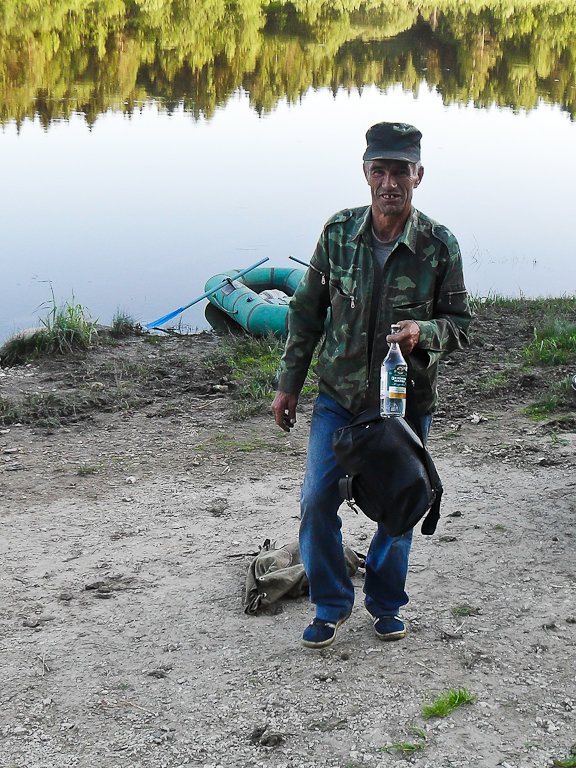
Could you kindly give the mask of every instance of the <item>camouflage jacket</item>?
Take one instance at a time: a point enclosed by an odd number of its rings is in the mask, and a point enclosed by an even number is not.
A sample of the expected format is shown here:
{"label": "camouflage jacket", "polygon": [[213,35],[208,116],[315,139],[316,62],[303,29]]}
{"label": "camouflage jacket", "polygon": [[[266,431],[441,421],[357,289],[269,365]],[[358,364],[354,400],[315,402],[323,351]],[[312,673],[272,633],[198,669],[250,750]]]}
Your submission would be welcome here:
{"label": "camouflage jacket", "polygon": [[290,303],[289,316],[289,335],[280,365],[277,390],[298,395],[303,385],[317,344],[322,339],[316,369],[320,389],[354,414],[379,403],[380,366],[389,348],[385,339],[392,323],[408,319],[416,321],[420,328],[419,342],[407,360],[411,385],[408,396],[408,413],[419,415],[433,412],[437,399],[437,369],[441,356],[468,345],[467,331],[471,318],[463,279],[461,259],[458,243],[450,231],[413,208],[404,230],[385,264],[372,352],[369,360],[368,336],[374,277],[371,225],[371,210],[370,206],[339,211],[326,223],[307,271]]}

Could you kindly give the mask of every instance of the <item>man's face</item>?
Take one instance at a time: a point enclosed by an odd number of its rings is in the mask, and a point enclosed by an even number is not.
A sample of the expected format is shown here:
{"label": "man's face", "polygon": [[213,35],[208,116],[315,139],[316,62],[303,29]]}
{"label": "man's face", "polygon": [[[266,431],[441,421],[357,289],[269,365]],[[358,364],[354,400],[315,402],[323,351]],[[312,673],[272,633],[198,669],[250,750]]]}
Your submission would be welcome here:
{"label": "man's face", "polygon": [[382,160],[378,159],[365,164],[364,169],[366,178],[371,189],[373,210],[387,216],[398,218],[406,217],[410,211],[413,191],[420,183],[424,170],[420,166],[417,172],[414,165],[405,161],[393,160]]}

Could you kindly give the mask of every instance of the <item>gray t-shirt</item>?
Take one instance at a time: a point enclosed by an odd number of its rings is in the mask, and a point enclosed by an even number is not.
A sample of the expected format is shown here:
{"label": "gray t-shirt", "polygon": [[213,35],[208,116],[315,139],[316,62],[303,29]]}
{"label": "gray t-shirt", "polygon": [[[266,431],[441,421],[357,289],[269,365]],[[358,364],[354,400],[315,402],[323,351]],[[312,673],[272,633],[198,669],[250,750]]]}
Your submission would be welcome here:
{"label": "gray t-shirt", "polygon": [[382,285],[383,270],[386,262],[398,240],[398,237],[386,242],[379,239],[372,228],[374,271],[374,289],[372,297],[368,338],[369,359],[371,359],[374,334],[376,325]]}

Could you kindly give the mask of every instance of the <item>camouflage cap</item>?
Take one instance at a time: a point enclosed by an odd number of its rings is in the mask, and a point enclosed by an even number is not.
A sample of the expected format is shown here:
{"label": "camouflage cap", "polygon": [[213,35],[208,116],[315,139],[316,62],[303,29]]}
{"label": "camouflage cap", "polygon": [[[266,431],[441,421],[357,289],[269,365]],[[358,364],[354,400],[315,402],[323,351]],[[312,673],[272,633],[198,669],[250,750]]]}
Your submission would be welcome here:
{"label": "camouflage cap", "polygon": [[390,159],[403,160],[409,162],[418,162],[420,158],[420,140],[422,136],[421,132],[413,126],[405,123],[396,123],[382,122],[372,126],[366,134],[367,147],[363,156],[364,161],[379,159]]}

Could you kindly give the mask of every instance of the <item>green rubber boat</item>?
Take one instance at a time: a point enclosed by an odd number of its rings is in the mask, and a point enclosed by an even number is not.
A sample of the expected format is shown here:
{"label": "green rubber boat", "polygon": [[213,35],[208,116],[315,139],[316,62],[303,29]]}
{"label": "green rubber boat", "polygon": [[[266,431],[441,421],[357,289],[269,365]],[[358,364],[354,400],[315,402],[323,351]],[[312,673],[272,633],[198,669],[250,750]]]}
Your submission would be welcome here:
{"label": "green rubber boat", "polygon": [[[292,268],[259,267],[236,279],[235,276],[240,270],[234,270],[213,276],[206,282],[205,291],[207,292],[224,281],[225,285],[207,297],[210,304],[206,316],[211,325],[218,329],[229,326],[229,320],[254,336],[263,336],[272,334],[280,338],[286,338],[288,330],[288,304],[306,270]],[[218,319],[211,310],[213,306],[226,317]]]}

